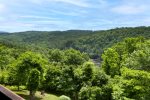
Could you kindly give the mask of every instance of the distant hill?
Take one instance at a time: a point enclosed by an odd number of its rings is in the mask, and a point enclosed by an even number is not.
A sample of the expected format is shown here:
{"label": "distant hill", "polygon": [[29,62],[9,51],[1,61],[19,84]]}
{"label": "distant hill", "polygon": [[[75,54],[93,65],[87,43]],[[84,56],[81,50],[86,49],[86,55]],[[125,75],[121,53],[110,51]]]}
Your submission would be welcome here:
{"label": "distant hill", "polygon": [[0,34],[7,34],[9,32],[0,31]]}
{"label": "distant hill", "polygon": [[30,46],[34,48],[35,47],[52,48],[63,48],[65,43],[70,40],[75,40],[80,37],[83,36],[88,35],[92,32],[90,31],[73,30],[68,30],[70,31],[49,31],[51,32],[43,31],[35,31],[19,32],[15,33],[7,34],[0,35],[0,42],[6,43],[7,44],[27,46]]}
{"label": "distant hill", "polygon": [[101,53],[102,55],[104,49],[112,46],[113,44],[123,40],[124,38],[131,37],[137,37],[141,36],[146,38],[150,38],[150,27],[137,27],[133,28],[119,28],[103,31],[94,31],[93,34],[88,35],[81,37],[80,37],[76,40],[75,41],[67,42],[65,47],[72,47],[81,51],[87,52],[91,57],[92,55],[92,58],[96,58],[100,56],[101,56]]}
{"label": "distant hill", "polygon": [[133,37],[142,36],[146,38],[150,38],[150,27],[136,27],[134,28],[118,28],[104,31],[100,31],[78,30],[58,31],[34,31],[20,32],[8,34],[0,34],[0,43],[2,43],[8,45],[22,47],[26,47],[30,49],[40,48],[44,49],[49,48],[61,48],[59,49],[73,48],[77,49],[83,52],[87,52],[92,58],[96,58],[100,56],[103,51],[104,48],[107,48],[111,46],[115,43],[127,37]]}

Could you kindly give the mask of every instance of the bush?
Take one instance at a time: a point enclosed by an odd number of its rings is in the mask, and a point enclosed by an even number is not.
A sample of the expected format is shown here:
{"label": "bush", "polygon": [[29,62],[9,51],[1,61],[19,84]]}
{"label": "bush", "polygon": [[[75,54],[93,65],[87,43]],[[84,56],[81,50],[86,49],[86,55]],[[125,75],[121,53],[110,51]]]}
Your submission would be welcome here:
{"label": "bush", "polygon": [[6,75],[1,75],[0,78],[0,84],[5,84],[5,86],[8,82],[7,77]]}
{"label": "bush", "polygon": [[64,95],[63,95],[59,97],[59,100],[72,100],[70,98]]}
{"label": "bush", "polygon": [[92,86],[94,87],[82,87],[79,93],[79,100],[101,100],[99,99],[103,100],[107,100],[105,99],[101,99],[103,98],[103,94],[102,89],[96,86]]}

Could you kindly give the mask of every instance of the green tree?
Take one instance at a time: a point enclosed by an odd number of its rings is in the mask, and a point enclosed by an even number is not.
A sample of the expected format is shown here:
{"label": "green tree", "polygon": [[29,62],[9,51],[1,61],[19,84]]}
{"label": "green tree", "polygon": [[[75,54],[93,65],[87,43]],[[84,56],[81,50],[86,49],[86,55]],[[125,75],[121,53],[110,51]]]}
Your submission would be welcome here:
{"label": "green tree", "polygon": [[112,91],[108,91],[111,90],[105,86],[108,84],[109,76],[104,73],[101,69],[93,64],[93,62],[86,62],[85,64],[80,67],[79,67],[74,71],[75,73],[75,77],[77,77],[79,84],[78,82],[78,87],[80,84],[80,89],[78,90],[79,98],[79,99],[84,100],[98,100],[100,99],[105,100],[109,100],[111,92]]}
{"label": "green tree", "polygon": [[125,47],[128,54],[131,54],[133,51],[137,49],[137,44],[144,42],[146,40],[142,37],[139,37],[135,38],[126,38],[124,41]]}
{"label": "green tree", "polygon": [[127,67],[132,69],[136,69],[150,71],[150,46],[148,44],[144,43],[141,45],[143,45],[141,49],[138,50],[133,52],[129,57],[127,57],[123,63],[123,65]]}
{"label": "green tree", "polygon": [[[70,65],[77,65],[75,66],[80,65],[81,65],[87,60],[87,56],[84,55],[86,54],[83,54],[79,51],[73,49],[69,49],[64,51],[65,53],[65,64]],[[84,59],[84,57],[85,57],[85,58]]]}
{"label": "green tree", "polygon": [[84,87],[80,90],[79,95],[79,100],[101,100],[99,99],[103,100],[105,100],[101,98],[103,98],[102,94],[103,95],[102,89],[99,87],[93,86],[95,87]]}
{"label": "green tree", "polygon": [[124,93],[126,96],[127,97],[132,99],[145,100],[149,100],[150,98],[150,92],[149,94],[150,88],[150,83],[149,85],[150,79],[150,73],[145,71],[137,70],[133,70],[126,68],[124,68],[121,70],[122,74],[122,78],[123,77],[125,81],[123,81],[123,85]]}
{"label": "green tree", "polygon": [[103,60],[102,65],[102,67],[106,73],[107,74],[112,76],[113,77],[116,75],[120,75],[120,67],[118,63],[120,63],[119,56],[119,54],[112,48],[108,48],[105,52],[104,50],[104,54],[102,56]]}
{"label": "green tree", "polygon": [[92,86],[97,86],[102,87],[103,85],[107,85],[110,78],[109,76],[105,74],[105,72],[98,68],[97,67],[92,77]]}
{"label": "green tree", "polygon": [[[112,77],[116,75],[121,75],[120,70],[121,69],[123,64],[126,58],[127,61],[127,58],[131,56],[132,53],[137,51],[138,50],[142,50],[140,49],[144,46],[141,45],[144,45],[146,41],[143,37],[138,37],[136,38],[128,38],[124,39],[124,41],[118,43],[113,46],[112,47],[105,50],[102,56],[103,62],[102,61],[102,66],[104,70],[106,73],[107,74],[112,76]],[[140,61],[137,59],[136,58],[137,62],[143,62],[144,61]],[[147,58],[148,54],[148,53],[142,56],[146,56]],[[130,58],[130,62],[128,59],[129,63],[133,61]],[[148,61],[145,60],[145,61],[148,65]],[[135,58],[137,57],[133,57],[133,59]],[[136,62],[132,62],[135,63],[136,63]]]}
{"label": "green tree", "polygon": [[92,78],[94,73],[95,67],[93,62],[87,62],[83,64],[82,69],[82,79],[85,84],[88,84],[88,82],[91,82]]}
{"label": "green tree", "polygon": [[45,76],[45,80],[43,86],[44,84],[44,88],[48,91],[52,93],[56,93],[60,92],[58,88],[58,87],[60,84],[60,79],[62,74],[63,74],[60,66],[56,65],[58,66],[53,65],[49,65],[49,67],[46,72]]}
{"label": "green tree", "polygon": [[50,50],[49,54],[49,58],[50,62],[58,62],[56,63],[61,62],[62,62],[64,57],[64,52],[58,49],[54,49]]}
{"label": "green tree", "polygon": [[42,56],[38,54],[31,52],[26,52],[21,55],[20,56],[15,62],[11,65],[14,70],[12,73],[14,73],[18,86],[18,90],[19,88],[19,86],[22,85],[26,85],[26,84],[28,77],[29,74],[32,69],[37,69],[40,73],[40,81],[42,81],[43,77],[44,70],[45,68],[45,64],[46,60],[42,58]]}
{"label": "green tree", "polygon": [[30,100],[34,100],[34,96],[36,91],[38,88],[40,84],[40,72],[36,69],[32,69],[29,75],[27,83],[27,88],[30,92]]}
{"label": "green tree", "polygon": [[112,90],[112,99],[115,100],[149,100],[150,95],[149,90],[150,92],[150,87],[149,83],[150,79],[150,74],[148,72],[144,71],[128,69],[128,68],[125,67],[121,69],[121,76],[116,76],[113,78],[111,80],[109,84],[111,86]]}
{"label": "green tree", "polygon": [[8,70],[8,66],[13,60],[14,62],[14,57],[12,55],[13,49],[7,47],[2,45],[0,45],[0,71],[3,70]]}

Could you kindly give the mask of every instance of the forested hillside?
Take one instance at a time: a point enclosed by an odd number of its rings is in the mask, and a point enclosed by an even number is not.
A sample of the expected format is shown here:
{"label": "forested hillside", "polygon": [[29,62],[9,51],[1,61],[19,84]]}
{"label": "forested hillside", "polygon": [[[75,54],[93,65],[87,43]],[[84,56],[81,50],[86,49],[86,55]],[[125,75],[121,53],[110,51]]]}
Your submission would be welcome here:
{"label": "forested hillside", "polygon": [[9,45],[24,46],[28,46],[34,48],[40,47],[45,48],[63,48],[66,41],[72,40],[76,40],[78,38],[82,36],[88,35],[93,31],[86,31],[74,30],[71,30],[67,31],[53,31],[49,32],[45,31],[33,31],[21,32],[5,34],[0,34],[0,42],[2,42]]}
{"label": "forested hillside", "polygon": [[37,49],[56,48],[62,49],[71,48],[69,47],[82,51],[80,52],[85,52],[89,54],[91,58],[98,58],[102,54],[104,49],[107,48],[120,41],[127,37],[133,37],[142,36],[146,38],[149,38],[150,36],[150,27],[137,27],[135,28],[119,28],[103,31],[83,31],[79,30],[61,31],[46,32],[34,31],[22,32],[6,34],[0,34],[0,42],[6,45],[11,45],[19,47],[24,47],[37,50]]}
{"label": "forested hillside", "polygon": [[96,31],[92,33],[94,34],[87,35],[79,38],[75,41],[70,42],[69,40],[68,44],[67,42],[65,47],[72,47],[81,51],[87,52],[88,54],[94,58],[96,58],[102,54],[104,49],[112,46],[113,44],[123,40],[124,38],[129,37],[133,37],[142,36],[146,38],[150,38],[150,27],[138,27],[136,28],[120,28],[114,29],[103,31]]}
{"label": "forested hillside", "polygon": [[[104,31],[74,31],[76,30],[69,31],[39,32],[35,31],[15,33],[8,33],[2,32],[0,35],[0,84],[10,87],[16,88],[15,91],[22,91],[23,88],[30,93],[30,97],[34,99],[36,91],[45,91],[49,93],[55,94],[60,98],[68,100],[110,100],[150,100],[150,84],[149,86],[150,78],[150,27],[138,27],[136,28],[123,28],[115,29]],[[100,65],[98,66],[89,58],[97,58],[100,56],[101,58]]]}
{"label": "forested hillside", "polygon": [[[59,100],[120,100],[150,100],[150,72],[149,74],[150,68],[150,40],[143,37],[130,38],[128,37],[106,49],[104,51],[102,55],[102,61],[100,67],[95,65],[92,61],[87,54],[74,49],[67,49],[63,50],[57,49],[46,49],[47,53],[31,51],[27,49],[12,47],[2,44],[0,46],[0,84],[7,86],[13,86],[15,89],[15,91],[29,91],[31,99],[32,100],[35,96],[36,91],[46,91],[47,93],[51,93],[56,94],[59,98]],[[57,100],[56,98],[52,100]]]}

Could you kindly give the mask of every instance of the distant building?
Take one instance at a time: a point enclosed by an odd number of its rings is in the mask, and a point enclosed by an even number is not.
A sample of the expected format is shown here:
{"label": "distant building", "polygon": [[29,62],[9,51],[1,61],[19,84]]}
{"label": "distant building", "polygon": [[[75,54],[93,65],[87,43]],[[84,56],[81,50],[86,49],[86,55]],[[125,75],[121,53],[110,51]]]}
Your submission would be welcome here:
{"label": "distant building", "polygon": [[0,86],[0,100],[26,100],[24,99],[10,90],[1,85]]}

